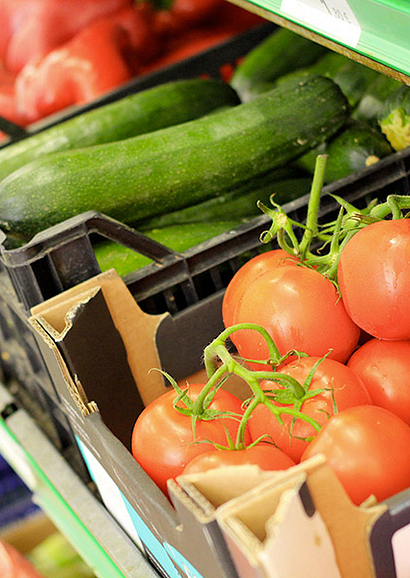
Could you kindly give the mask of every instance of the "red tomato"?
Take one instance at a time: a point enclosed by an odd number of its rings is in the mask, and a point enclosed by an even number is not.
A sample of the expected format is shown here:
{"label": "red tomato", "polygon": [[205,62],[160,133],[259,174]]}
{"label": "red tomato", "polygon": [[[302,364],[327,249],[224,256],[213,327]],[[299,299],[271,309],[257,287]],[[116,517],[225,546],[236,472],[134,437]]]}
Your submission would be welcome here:
{"label": "red tomato", "polygon": [[[370,397],[359,377],[349,368],[337,361],[325,358],[316,369],[308,390],[324,389],[327,390],[303,402],[300,411],[317,421],[320,425],[324,425],[334,412],[334,404],[336,404],[337,410],[340,411],[352,406],[372,403]],[[253,412],[248,423],[252,439],[255,440],[264,434],[269,434],[273,442],[286,453],[297,463],[300,459],[309,442],[305,439],[316,435],[316,431],[313,426],[301,419],[296,419],[292,425],[293,417],[287,414],[282,415],[283,424],[281,424],[269,408],[261,403]],[[278,372],[294,377],[300,384],[304,383],[310,371],[319,358],[315,357],[309,357],[294,361],[281,368]],[[265,381],[260,384],[264,390],[281,389],[280,385],[271,381]],[[275,405],[279,406],[290,407],[276,401]]]}
{"label": "red tomato", "polygon": [[[332,349],[329,357],[344,362],[349,358],[359,339],[360,331],[348,315],[334,285],[317,271],[303,267],[296,267],[291,265],[274,268],[264,273],[250,283],[235,311],[233,323],[251,322],[262,326],[269,332],[282,355],[293,348],[313,356],[323,357]],[[262,360],[268,358],[268,347],[257,331],[241,330],[231,336],[241,356],[245,358]]]}
{"label": "red tomato", "polygon": [[258,465],[260,469],[269,471],[276,470],[284,470],[296,464],[289,456],[279,449],[272,445],[266,444],[260,444],[240,450],[223,450],[206,452],[197,456],[191,461],[187,465],[184,469],[183,474],[198,473],[224,466],[251,464]]}
{"label": "red tomato", "polygon": [[405,340],[410,338],[410,227],[410,220],[406,219],[378,221],[369,225],[359,231],[350,239],[341,253],[338,268],[338,280],[343,301],[348,312],[356,324],[372,336],[384,339]]}
{"label": "red tomato", "polygon": [[246,262],[234,275],[228,285],[224,295],[222,306],[222,314],[225,327],[232,326],[235,309],[243,294],[251,282],[267,271],[276,267],[290,264],[296,259],[281,249],[276,249],[258,255]]}
{"label": "red tomato", "polygon": [[360,377],[369,393],[373,404],[388,409],[403,419],[410,426],[410,341],[392,341],[372,339],[360,347],[350,358],[347,365]]}
{"label": "red tomato", "polygon": [[380,501],[388,498],[410,486],[410,427],[396,415],[383,408],[372,405],[349,408],[333,416],[321,430],[302,455],[302,462],[317,454],[324,454],[354,504],[359,505],[372,494]]}
{"label": "red tomato", "polygon": [[[167,496],[167,480],[181,474],[186,464],[198,454],[212,450],[216,450],[212,444],[203,442],[203,440],[209,440],[227,446],[226,428],[234,441],[238,428],[238,420],[230,418],[221,418],[209,420],[196,420],[195,441],[202,443],[194,443],[191,417],[182,414],[173,408],[173,402],[177,395],[176,391],[172,389],[156,399],[147,406],[137,419],[132,432],[132,454],[142,467]],[[214,410],[235,412],[242,415],[241,401],[229,392],[219,389],[209,407]],[[199,384],[191,384],[189,388],[189,395],[192,400],[196,400],[203,387]],[[244,441],[246,445],[250,443],[250,437],[247,431]],[[178,406],[184,408],[183,404],[179,401]]]}

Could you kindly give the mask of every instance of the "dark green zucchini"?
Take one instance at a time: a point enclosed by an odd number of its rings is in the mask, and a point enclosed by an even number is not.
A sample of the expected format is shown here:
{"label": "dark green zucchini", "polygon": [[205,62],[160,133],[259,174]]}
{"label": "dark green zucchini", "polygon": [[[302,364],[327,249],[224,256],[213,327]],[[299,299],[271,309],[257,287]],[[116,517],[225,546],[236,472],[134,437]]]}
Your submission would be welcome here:
{"label": "dark green zucchini", "polygon": [[319,74],[323,74],[334,81],[341,89],[347,98],[352,108],[356,107],[362,96],[372,82],[381,75],[380,73],[341,54],[330,52],[322,61],[317,63],[317,67],[313,67],[313,71]]}
{"label": "dark green zucchini", "polygon": [[[153,239],[172,250],[178,252],[182,252],[186,250],[234,228],[240,224],[240,221],[234,220],[220,221],[196,223],[187,223],[171,225],[161,228],[156,228],[144,231],[144,235]],[[135,270],[152,263],[151,259],[129,248],[117,243],[110,241],[106,241],[98,243],[94,247],[94,252],[102,272],[114,268],[119,275],[123,276],[128,274]]]}
{"label": "dark green zucchini", "polygon": [[327,154],[328,158],[326,167],[325,182],[330,183],[349,175],[362,170],[372,165],[393,152],[392,148],[384,136],[375,128],[363,122],[352,120],[345,126],[345,128],[327,143],[323,144],[317,149],[306,154],[297,161],[299,165],[313,173],[317,154]]}
{"label": "dark green zucchini", "polygon": [[403,84],[396,79],[380,74],[368,85],[357,106],[352,114],[352,118],[366,122],[375,126],[380,129],[378,122],[385,110],[386,103],[390,96],[398,90]]}
{"label": "dark green zucchini", "polygon": [[262,90],[271,89],[270,85],[280,77],[294,70],[308,66],[326,53],[327,49],[320,45],[304,37],[285,28],[279,28],[248,53],[236,69],[231,79],[231,84],[235,89],[244,103],[261,92],[259,85],[263,85]]}
{"label": "dark green zucchini", "polygon": [[398,151],[410,146],[410,87],[403,85],[390,95],[386,101],[385,106],[380,116],[379,123],[381,130],[384,134],[392,146],[394,150]]}
{"label": "dark green zucchini", "polygon": [[28,162],[50,153],[84,147],[121,140],[191,120],[202,116],[221,107],[239,105],[239,97],[231,86],[219,80],[198,78],[170,82],[130,95],[119,100],[84,113],[0,149],[0,180]]}
{"label": "dark green zucchini", "polygon": [[273,89],[249,102],[215,112],[205,117],[125,140],[66,152],[55,153],[34,161],[14,172],[0,183],[0,225],[8,234],[28,238],[41,230],[87,210],[96,210],[125,223],[130,223],[200,202],[219,195],[292,160],[318,145],[337,131],[347,120],[350,111],[346,99],[336,84],[325,77],[317,76]]}
{"label": "dark green zucchini", "polygon": [[339,86],[346,97],[352,109],[354,109],[371,83],[381,75],[378,72],[354,61],[349,58],[338,53],[328,51],[327,53],[310,66],[294,71],[282,76],[277,82],[283,83],[291,79],[296,75],[306,76],[319,74],[331,79]]}
{"label": "dark green zucchini", "polygon": [[264,185],[250,187],[248,184],[242,189],[231,191],[198,204],[149,219],[138,224],[137,228],[142,231],[153,228],[188,223],[210,223],[214,220],[234,219],[240,221],[247,221],[261,214],[260,210],[257,206],[257,201],[261,201],[267,206],[272,196],[277,203],[283,205],[310,192],[311,177],[300,177],[268,182]]}

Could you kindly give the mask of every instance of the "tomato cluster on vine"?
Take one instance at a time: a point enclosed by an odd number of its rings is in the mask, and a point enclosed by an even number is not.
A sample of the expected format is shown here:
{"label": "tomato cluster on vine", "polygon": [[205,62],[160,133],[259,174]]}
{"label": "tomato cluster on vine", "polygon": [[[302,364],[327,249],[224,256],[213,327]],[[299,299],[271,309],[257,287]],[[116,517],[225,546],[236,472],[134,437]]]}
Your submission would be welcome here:
{"label": "tomato cluster on vine", "polygon": [[[402,210],[410,208],[410,197],[391,196],[383,203],[372,202],[360,210],[341,199],[338,219],[321,227],[317,226],[321,181],[314,179],[309,204],[308,216],[301,242],[294,234],[295,224],[273,203],[274,209],[260,208],[272,217],[272,227],[263,240],[277,238],[278,247],[264,252],[245,263],[232,278],[223,297],[222,312],[225,329],[204,351],[207,383],[182,389],[170,378],[174,390],[145,409],[136,422],[133,435],[133,455],[165,493],[168,478],[225,465],[253,463],[266,470],[286,469],[319,453],[324,454],[353,502],[358,505],[372,495],[379,501],[410,487],[410,285],[410,222]],[[233,374],[249,384],[249,397],[244,400],[223,399],[225,382]],[[311,249],[320,242],[321,251]],[[163,462],[171,464],[167,470]]]}

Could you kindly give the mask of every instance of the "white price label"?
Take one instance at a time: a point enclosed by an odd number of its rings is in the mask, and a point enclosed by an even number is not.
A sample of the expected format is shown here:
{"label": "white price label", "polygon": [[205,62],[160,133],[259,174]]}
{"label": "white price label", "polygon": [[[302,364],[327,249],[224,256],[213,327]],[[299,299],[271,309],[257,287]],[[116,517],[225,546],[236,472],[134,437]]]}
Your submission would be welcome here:
{"label": "white price label", "polygon": [[410,534],[410,525],[406,525],[395,532],[392,537],[392,545],[394,556],[396,578],[407,578],[410,574],[410,560],[408,555]]}
{"label": "white price label", "polygon": [[351,47],[356,47],[360,39],[361,31],[360,25],[346,0],[282,0],[281,7],[281,12],[307,25],[315,31],[321,32],[328,35],[334,40],[342,42]]}

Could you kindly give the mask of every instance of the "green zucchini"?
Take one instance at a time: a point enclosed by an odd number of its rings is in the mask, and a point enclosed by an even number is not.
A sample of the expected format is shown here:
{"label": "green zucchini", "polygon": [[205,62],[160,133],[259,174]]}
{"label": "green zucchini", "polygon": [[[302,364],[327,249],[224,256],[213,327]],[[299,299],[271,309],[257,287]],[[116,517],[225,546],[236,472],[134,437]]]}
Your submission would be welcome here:
{"label": "green zucchini", "polygon": [[264,89],[271,88],[270,84],[283,75],[300,68],[308,66],[314,62],[320,57],[327,52],[326,48],[304,37],[285,28],[279,28],[249,52],[235,70],[230,82],[240,96],[242,102],[246,102],[262,91],[258,85],[263,85]]}
{"label": "green zucchini", "polygon": [[[165,227],[152,229],[144,231],[144,235],[158,242],[172,250],[178,252],[182,252],[188,249],[228,231],[234,228],[240,224],[240,220],[231,220],[227,221],[220,221],[196,223],[187,223],[170,225]],[[104,241],[97,244],[93,247],[96,258],[102,272],[114,268],[120,276],[126,275],[139,268],[152,263],[152,259],[141,254],[134,250],[112,241]]]}
{"label": "green zucchini", "polygon": [[401,87],[402,83],[396,79],[379,74],[369,85],[362,96],[357,106],[352,114],[352,118],[366,122],[380,128],[378,123],[379,119],[385,110],[386,103],[389,97]]}
{"label": "green zucchini", "polygon": [[130,95],[119,100],[81,114],[0,149],[0,180],[30,161],[51,153],[116,141],[135,136],[191,120],[202,116],[219,108],[237,105],[241,101],[233,88],[220,80],[195,78],[170,82]]}
{"label": "green zucchini", "polygon": [[317,154],[327,154],[328,158],[326,167],[325,182],[330,183],[361,170],[365,169],[393,152],[393,150],[386,138],[375,128],[363,122],[357,121],[352,119],[342,130],[327,143],[323,144],[314,151],[311,151],[298,160],[299,165],[313,173]]}
{"label": "green zucchini", "polygon": [[365,92],[373,81],[381,75],[378,72],[354,61],[347,57],[335,52],[329,51],[313,64],[305,68],[302,68],[284,75],[278,79],[279,83],[287,82],[295,76],[306,76],[319,74],[331,79],[339,86],[346,97],[352,109],[355,108]]}
{"label": "green zucchini", "polygon": [[333,56],[344,59],[344,63],[332,76],[331,72],[328,76],[330,78],[339,86],[351,105],[352,109],[356,107],[364,93],[370,84],[379,74],[377,71],[341,55],[337,54]]}
{"label": "green zucchini", "polygon": [[394,150],[398,151],[410,146],[410,88],[403,84],[399,89],[392,93],[386,101],[384,109],[380,115],[379,124],[382,131],[392,146]]}
{"label": "green zucchini", "polygon": [[248,184],[244,187],[234,191],[229,191],[220,196],[209,199],[197,205],[191,206],[146,220],[139,223],[137,228],[141,231],[149,229],[187,223],[209,223],[215,220],[233,219],[246,221],[261,214],[260,210],[257,206],[257,201],[261,201],[268,206],[271,196],[279,204],[285,204],[310,192],[311,177],[300,177],[268,182],[266,184],[252,187]]}
{"label": "green zucchini", "polygon": [[8,234],[28,238],[41,230],[87,210],[94,210],[108,215],[126,224],[195,204],[223,193],[288,162],[317,146],[337,131],[348,119],[349,107],[345,97],[334,82],[324,77],[318,76],[273,89],[249,102],[219,111],[198,119],[125,140],[72,151],[55,153],[36,160],[20,168],[0,183],[0,225]]}

